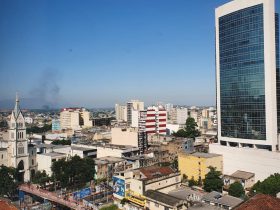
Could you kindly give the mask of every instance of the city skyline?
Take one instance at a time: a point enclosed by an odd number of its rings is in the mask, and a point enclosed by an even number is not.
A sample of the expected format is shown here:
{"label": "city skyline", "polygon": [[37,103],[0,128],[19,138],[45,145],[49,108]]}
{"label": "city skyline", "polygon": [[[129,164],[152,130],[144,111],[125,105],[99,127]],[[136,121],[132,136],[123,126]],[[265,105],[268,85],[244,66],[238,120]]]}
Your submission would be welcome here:
{"label": "city skyline", "polygon": [[[158,101],[184,105],[215,105],[215,46],[214,9],[229,0],[199,1],[135,1],[85,1],[81,4],[74,1],[39,1],[0,1],[0,42],[2,46],[0,53],[0,107],[7,108],[14,103],[14,94],[18,91],[24,108],[41,108],[45,105],[55,108],[66,106],[82,106],[90,108],[101,107],[113,107],[115,103],[122,103],[137,98],[148,104],[154,104]],[[276,2],[277,11],[279,11],[279,2]]]}

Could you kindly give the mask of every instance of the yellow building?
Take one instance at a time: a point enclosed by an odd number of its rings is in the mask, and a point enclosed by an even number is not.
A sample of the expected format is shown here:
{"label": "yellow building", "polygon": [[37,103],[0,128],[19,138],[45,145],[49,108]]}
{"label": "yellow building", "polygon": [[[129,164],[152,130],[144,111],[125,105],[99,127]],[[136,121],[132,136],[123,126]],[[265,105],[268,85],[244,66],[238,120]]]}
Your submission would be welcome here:
{"label": "yellow building", "polygon": [[202,180],[205,179],[205,175],[209,172],[209,168],[207,167],[211,166],[216,167],[217,170],[223,172],[223,160],[222,155],[207,153],[203,153],[198,152],[190,154],[184,153],[180,153],[178,156],[178,166],[182,176],[185,174],[188,178],[188,179],[192,179],[192,178],[197,181],[200,179]]}

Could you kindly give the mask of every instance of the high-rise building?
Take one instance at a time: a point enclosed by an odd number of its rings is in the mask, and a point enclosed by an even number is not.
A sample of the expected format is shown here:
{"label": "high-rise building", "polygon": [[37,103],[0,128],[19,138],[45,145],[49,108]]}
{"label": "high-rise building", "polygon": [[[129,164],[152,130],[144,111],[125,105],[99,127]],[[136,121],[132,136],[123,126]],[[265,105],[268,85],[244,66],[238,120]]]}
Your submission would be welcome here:
{"label": "high-rise building", "polygon": [[140,114],[141,118],[139,119],[139,123],[140,123],[139,127],[143,127],[143,123],[145,123],[145,130],[147,134],[159,134],[166,135],[166,129],[167,117],[167,113],[165,109],[161,106],[150,106],[152,107],[148,107],[146,111],[146,114],[142,113]]}
{"label": "high-rise building", "polygon": [[115,104],[115,110],[116,116],[116,120],[119,122],[127,121],[127,106],[125,105]]}
{"label": "high-rise building", "polygon": [[217,93],[218,134],[219,144],[237,147],[248,147],[265,148],[273,151],[278,150],[278,138],[277,117],[279,118],[279,112],[277,116],[277,98],[280,93],[278,90],[279,76],[278,16],[275,12],[275,4],[274,0],[234,0],[216,9],[216,59]]}
{"label": "high-rise building", "polygon": [[141,111],[144,110],[144,102],[142,102],[138,100],[132,100],[129,102],[127,102],[127,124],[130,125],[132,124],[132,111],[135,110]]}
{"label": "high-rise building", "polygon": [[280,159],[278,133],[280,124],[279,121],[280,102],[279,79],[279,53],[278,36],[279,38],[278,16],[275,12],[275,0],[233,0],[221,6],[216,9],[216,65],[217,97],[218,139],[218,144],[209,144],[209,151],[212,153],[222,154],[224,159],[224,173],[229,174],[233,173],[237,170],[242,170],[255,173],[256,180],[262,180],[274,173],[280,173]]}
{"label": "high-rise building", "polygon": [[61,129],[65,129],[80,130],[81,128],[92,127],[92,120],[90,120],[90,112],[88,111],[84,108],[63,108],[60,113],[60,125]]}

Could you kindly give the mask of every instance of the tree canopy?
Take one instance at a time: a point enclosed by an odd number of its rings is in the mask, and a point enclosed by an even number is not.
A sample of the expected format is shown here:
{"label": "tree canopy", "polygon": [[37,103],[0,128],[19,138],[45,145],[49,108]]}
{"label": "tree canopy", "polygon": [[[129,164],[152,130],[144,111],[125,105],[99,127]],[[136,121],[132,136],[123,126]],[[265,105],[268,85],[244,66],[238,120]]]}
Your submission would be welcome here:
{"label": "tree canopy", "polygon": [[114,204],[113,205],[101,208],[100,210],[118,210],[118,206]]}
{"label": "tree canopy", "polygon": [[181,129],[176,132],[177,133],[172,134],[177,137],[191,138],[194,139],[200,135],[200,131],[196,128],[198,128],[198,125],[197,124],[194,119],[195,118],[189,117],[186,121],[184,129]]}
{"label": "tree canopy", "polygon": [[33,182],[31,183],[35,183],[41,185],[41,186],[47,184],[45,183],[50,181],[50,177],[48,175],[45,170],[42,171],[37,171],[31,181]]}
{"label": "tree canopy", "polygon": [[241,183],[239,182],[234,182],[234,183],[230,185],[228,193],[229,193],[229,195],[240,198],[241,197],[245,195],[245,192],[243,187]]}
{"label": "tree canopy", "polygon": [[50,124],[46,124],[42,127],[34,126],[26,129],[27,134],[34,133],[44,133],[51,130],[52,129],[52,125],[51,124],[49,125]]}
{"label": "tree canopy", "polygon": [[255,193],[259,193],[268,194],[274,196],[280,191],[280,174],[278,173],[274,173],[276,174],[271,175],[263,181],[262,182],[258,181],[252,188],[251,192]]}
{"label": "tree canopy", "polygon": [[223,182],[223,181],[221,177],[222,173],[221,172],[216,170],[216,168],[210,166],[209,168],[210,170],[206,175],[204,182],[204,187],[203,187],[205,191],[209,192],[214,191],[222,192]]}
{"label": "tree canopy", "polygon": [[61,185],[61,187],[73,186],[74,187],[82,187],[88,182],[94,179],[95,171],[94,160],[90,158],[85,158],[83,159],[78,156],[74,156],[69,159],[62,159],[55,162],[53,162],[51,169],[53,173],[53,176],[54,180],[59,181]]}
{"label": "tree canopy", "polygon": [[16,180],[17,174],[16,168],[8,167],[2,165],[1,167],[0,165],[0,197],[2,197],[6,196],[11,199],[12,198],[16,195],[17,189],[18,184]]}
{"label": "tree canopy", "polygon": [[70,139],[68,140],[56,140],[52,141],[52,143],[50,144],[57,145],[71,145],[71,140]]}

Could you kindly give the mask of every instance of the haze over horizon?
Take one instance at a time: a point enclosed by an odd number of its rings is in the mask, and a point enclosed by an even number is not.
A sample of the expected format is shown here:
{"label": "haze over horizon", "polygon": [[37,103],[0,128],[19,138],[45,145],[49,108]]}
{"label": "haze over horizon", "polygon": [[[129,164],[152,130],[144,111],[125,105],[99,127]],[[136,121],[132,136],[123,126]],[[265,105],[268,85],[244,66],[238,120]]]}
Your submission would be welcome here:
{"label": "haze over horizon", "polygon": [[[215,8],[230,0],[214,0],[210,1],[200,0],[191,1],[181,0],[117,0],[86,0],[82,2],[75,0],[43,0],[39,1],[33,0],[20,1],[16,0],[1,0],[0,8],[0,108],[12,108],[14,104],[15,92],[19,92],[23,108],[40,108],[47,106],[54,108],[59,108],[65,106],[81,106],[90,108],[101,107],[113,107],[115,103],[124,103],[131,99],[138,99],[143,101],[147,104],[154,104],[159,101],[167,103],[186,105],[211,106],[215,105],[215,29],[214,18]],[[277,12],[279,10],[280,2],[276,1]]]}

